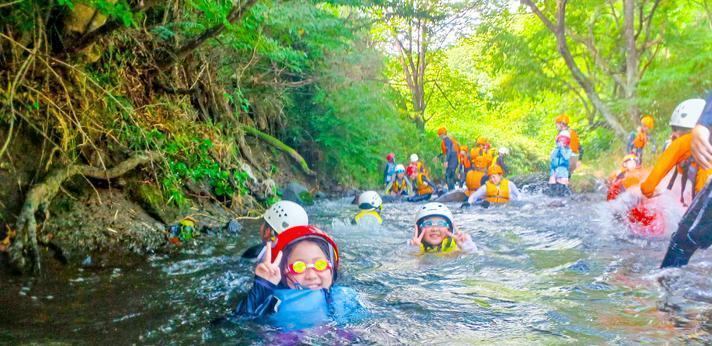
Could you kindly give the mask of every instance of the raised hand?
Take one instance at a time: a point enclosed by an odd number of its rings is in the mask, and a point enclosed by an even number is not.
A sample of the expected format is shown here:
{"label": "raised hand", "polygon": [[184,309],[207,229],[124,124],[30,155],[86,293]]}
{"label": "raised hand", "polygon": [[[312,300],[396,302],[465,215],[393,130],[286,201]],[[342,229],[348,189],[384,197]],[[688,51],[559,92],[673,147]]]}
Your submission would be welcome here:
{"label": "raised hand", "polygon": [[266,243],[266,250],[262,262],[257,265],[255,269],[255,275],[260,277],[276,285],[281,281],[281,272],[280,265],[282,257],[282,250],[278,253],[274,261],[272,261],[272,241]]}
{"label": "raised hand", "polygon": [[462,232],[455,231],[455,233],[452,232],[448,230],[446,233],[447,236],[452,238],[455,240],[456,244],[461,245],[472,241],[470,235],[466,233]]}
{"label": "raised hand", "polygon": [[412,246],[419,246],[422,244],[422,240],[424,236],[425,232],[424,231],[419,234],[418,233],[418,227],[416,226],[415,225],[414,230],[413,238],[409,240],[409,244]]}

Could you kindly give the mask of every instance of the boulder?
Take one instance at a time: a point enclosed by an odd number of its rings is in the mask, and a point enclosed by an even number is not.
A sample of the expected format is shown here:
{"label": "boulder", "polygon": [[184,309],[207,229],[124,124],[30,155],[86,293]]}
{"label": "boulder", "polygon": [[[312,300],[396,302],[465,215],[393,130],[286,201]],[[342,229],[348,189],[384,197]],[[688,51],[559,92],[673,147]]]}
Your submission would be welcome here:
{"label": "boulder", "polygon": [[285,186],[282,190],[282,199],[294,202],[299,204],[305,206],[313,204],[313,198],[311,194],[307,188],[303,185],[297,182],[292,181]]}
{"label": "boulder", "polygon": [[467,197],[464,192],[459,190],[454,190],[456,191],[451,191],[435,199],[435,202],[447,203],[448,202],[463,202],[467,200]]}

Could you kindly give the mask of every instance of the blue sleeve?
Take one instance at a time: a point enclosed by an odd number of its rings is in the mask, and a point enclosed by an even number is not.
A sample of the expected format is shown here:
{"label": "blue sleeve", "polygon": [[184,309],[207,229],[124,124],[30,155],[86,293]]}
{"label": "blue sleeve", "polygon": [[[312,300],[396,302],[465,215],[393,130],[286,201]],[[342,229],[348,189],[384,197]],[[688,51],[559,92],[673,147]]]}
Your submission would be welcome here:
{"label": "blue sleeve", "polygon": [[710,93],[707,98],[706,100],[706,104],[702,114],[699,120],[698,119],[698,124],[711,128],[712,128],[712,93]]}
{"label": "blue sleeve", "polygon": [[247,296],[239,302],[235,310],[235,316],[251,319],[257,318],[268,314],[274,311],[274,307],[278,300],[274,297],[273,293],[277,286],[270,282],[260,277],[255,277],[255,281]]}
{"label": "blue sleeve", "polygon": [[626,148],[626,152],[629,153],[632,151],[633,147],[633,143],[637,134],[636,134],[635,130],[634,132],[631,132],[629,136]]}

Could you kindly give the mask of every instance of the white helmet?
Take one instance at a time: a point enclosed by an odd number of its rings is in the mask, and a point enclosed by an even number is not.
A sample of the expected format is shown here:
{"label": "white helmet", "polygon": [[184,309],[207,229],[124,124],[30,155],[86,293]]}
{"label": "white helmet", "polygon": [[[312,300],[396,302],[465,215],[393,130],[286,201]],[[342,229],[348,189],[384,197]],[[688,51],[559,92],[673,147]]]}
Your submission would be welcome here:
{"label": "white helmet", "polygon": [[306,212],[299,204],[290,201],[282,200],[277,202],[265,211],[263,217],[266,223],[279,234],[289,228],[297,226],[304,226],[308,225],[308,216]]}
{"label": "white helmet", "polygon": [[498,154],[504,155],[508,155],[509,153],[509,149],[505,147],[500,147],[498,151],[500,153]]}
{"label": "white helmet", "polygon": [[436,202],[432,202],[424,205],[419,208],[416,214],[416,225],[418,225],[422,219],[432,216],[440,216],[445,218],[450,224],[452,230],[453,222],[453,215],[447,206],[441,203]]}
{"label": "white helmet", "polygon": [[418,161],[419,159],[418,155],[416,154],[411,154],[410,157],[410,162],[414,163]]}
{"label": "white helmet", "polygon": [[397,166],[396,164],[395,171],[396,173],[403,172],[405,172],[405,168],[402,164],[398,164]]}
{"label": "white helmet", "polygon": [[366,191],[361,193],[358,199],[359,209],[379,209],[382,205],[382,200],[380,196],[377,192],[373,191]]}
{"label": "white helmet", "polygon": [[695,126],[702,113],[705,106],[705,100],[701,99],[689,99],[679,104],[674,110],[669,124],[672,126],[691,129]]}

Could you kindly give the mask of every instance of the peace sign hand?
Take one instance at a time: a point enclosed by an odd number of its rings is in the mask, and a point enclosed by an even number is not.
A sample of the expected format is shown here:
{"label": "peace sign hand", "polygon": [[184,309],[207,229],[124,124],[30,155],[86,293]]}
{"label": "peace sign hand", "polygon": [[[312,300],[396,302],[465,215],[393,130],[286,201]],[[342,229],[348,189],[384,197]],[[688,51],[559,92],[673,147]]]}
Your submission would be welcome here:
{"label": "peace sign hand", "polygon": [[466,243],[468,243],[472,241],[471,237],[469,234],[455,230],[455,233],[452,232],[448,230],[446,233],[447,236],[453,238],[458,245],[461,246]]}
{"label": "peace sign hand", "polygon": [[413,238],[409,240],[409,244],[412,246],[419,246],[422,244],[422,240],[424,236],[425,232],[424,231],[420,232],[420,235],[418,232],[418,228],[419,227],[415,226],[414,231]]}
{"label": "peace sign hand", "polygon": [[255,269],[255,275],[264,279],[276,285],[281,281],[281,274],[280,265],[282,257],[282,250],[278,253],[274,261],[272,261],[272,241],[266,243],[266,250],[262,262],[257,265]]}

